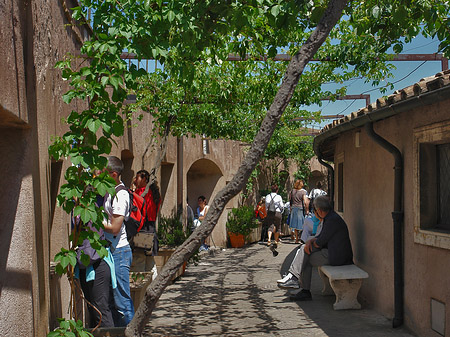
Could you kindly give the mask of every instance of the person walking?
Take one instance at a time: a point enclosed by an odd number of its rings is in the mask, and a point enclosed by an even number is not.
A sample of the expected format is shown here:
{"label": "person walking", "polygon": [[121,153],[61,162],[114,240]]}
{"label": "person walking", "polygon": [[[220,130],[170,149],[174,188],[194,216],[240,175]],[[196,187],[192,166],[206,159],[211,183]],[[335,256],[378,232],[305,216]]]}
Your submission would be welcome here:
{"label": "person walking", "polygon": [[280,243],[279,242],[279,237],[281,226],[282,215],[284,204],[282,198],[278,193],[278,187],[275,183],[271,187],[271,193],[266,196],[265,200],[265,204],[267,212],[266,221],[266,227],[268,227],[268,245],[271,245],[271,239],[273,234],[276,244]]}
{"label": "person walking", "polygon": [[289,227],[294,234],[295,238],[295,243],[299,243],[299,234],[302,230],[305,217],[309,212],[309,200],[307,197],[307,190],[303,189],[304,183],[301,179],[297,179],[294,184],[293,188],[289,195],[289,199],[291,207],[290,220]]}

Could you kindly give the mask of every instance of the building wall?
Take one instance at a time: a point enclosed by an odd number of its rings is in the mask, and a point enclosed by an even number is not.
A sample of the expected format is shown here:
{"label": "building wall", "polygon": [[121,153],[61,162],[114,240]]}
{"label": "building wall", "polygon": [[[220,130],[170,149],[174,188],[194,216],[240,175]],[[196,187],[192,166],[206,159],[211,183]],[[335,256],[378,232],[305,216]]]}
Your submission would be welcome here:
{"label": "building wall", "polygon": [[[335,169],[339,160],[344,162],[344,210],[342,214],[349,226],[356,264],[368,272],[370,277],[362,283],[361,295],[369,307],[373,307],[391,319],[394,315],[393,244],[393,223],[391,215],[393,208],[394,159],[392,155],[369,139],[364,130],[354,130],[341,135],[338,140],[335,153]],[[414,228],[418,207],[413,198],[418,187],[415,183],[416,170],[414,160],[415,152],[413,132],[416,127],[450,120],[450,100],[440,102],[412,111],[408,111],[385,120],[375,123],[374,130],[397,147],[403,155],[404,165],[404,270],[405,325],[420,336],[440,336],[431,327],[431,297],[446,304],[445,322],[448,336],[450,323],[450,279],[447,274],[450,264],[450,250],[417,243],[414,239],[415,233]],[[355,146],[355,134],[360,131],[360,147]],[[337,189],[338,181],[336,171],[335,186],[337,199]]]}
{"label": "building wall", "polygon": [[[51,162],[48,153],[51,135],[62,135],[65,127],[60,122],[73,108],[78,108],[75,103],[71,107],[63,104],[61,96],[68,88],[66,83],[62,81],[60,72],[53,67],[67,52],[76,52],[80,47],[79,39],[86,31],[68,27],[62,3],[67,3],[67,7],[74,7],[75,3],[71,1],[19,1],[5,0],[0,5],[0,56],[2,60],[0,64],[0,151],[3,173],[0,179],[4,192],[0,202],[0,212],[2,219],[0,226],[0,323],[0,336],[44,336],[48,331],[52,313],[49,299],[55,295],[63,308],[68,306],[68,284],[63,280],[57,280],[52,284],[60,290],[57,295],[50,287],[50,262],[60,247],[67,245],[68,216],[54,207],[55,191],[62,181],[60,173],[66,164]],[[65,315],[65,311],[59,311],[60,316]],[[67,294],[62,298],[61,293]]]}

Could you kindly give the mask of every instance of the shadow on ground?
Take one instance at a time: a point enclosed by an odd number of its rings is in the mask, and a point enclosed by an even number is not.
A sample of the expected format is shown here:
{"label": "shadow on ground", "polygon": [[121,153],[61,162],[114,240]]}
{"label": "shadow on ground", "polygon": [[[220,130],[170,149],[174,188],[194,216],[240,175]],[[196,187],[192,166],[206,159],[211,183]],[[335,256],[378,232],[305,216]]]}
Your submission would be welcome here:
{"label": "shadow on ground", "polygon": [[291,302],[285,292],[276,286],[276,280],[287,271],[298,245],[283,244],[277,250],[281,253],[275,258],[267,246],[255,244],[241,249],[228,249],[211,256],[204,256],[197,266],[188,266],[185,274],[172,285],[168,287],[159,302],[145,331],[144,336],[337,336],[413,336],[403,331],[390,329],[390,321],[366,309],[353,311],[335,311],[331,308],[335,298],[320,296],[321,281],[316,272],[313,276],[313,302]]}

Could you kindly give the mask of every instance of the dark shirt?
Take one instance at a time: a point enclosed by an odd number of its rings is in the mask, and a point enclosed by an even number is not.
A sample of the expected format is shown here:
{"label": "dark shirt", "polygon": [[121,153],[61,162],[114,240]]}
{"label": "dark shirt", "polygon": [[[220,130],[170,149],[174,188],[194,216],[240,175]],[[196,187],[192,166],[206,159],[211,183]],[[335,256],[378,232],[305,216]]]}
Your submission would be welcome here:
{"label": "dark shirt", "polygon": [[325,217],[323,221],[323,225],[321,233],[317,237],[316,244],[322,248],[328,248],[328,256],[330,265],[336,265],[334,266],[342,265],[353,264],[353,254],[347,226],[344,220],[334,211],[330,211]]}

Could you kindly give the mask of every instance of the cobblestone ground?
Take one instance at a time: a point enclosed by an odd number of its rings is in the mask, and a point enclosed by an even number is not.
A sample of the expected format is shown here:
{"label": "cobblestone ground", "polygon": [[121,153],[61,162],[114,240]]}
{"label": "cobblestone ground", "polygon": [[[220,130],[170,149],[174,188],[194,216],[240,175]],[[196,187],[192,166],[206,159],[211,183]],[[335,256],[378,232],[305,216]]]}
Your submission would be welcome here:
{"label": "cobblestone ground", "polygon": [[357,310],[333,311],[334,296],[320,296],[321,281],[316,272],[313,276],[313,301],[305,302],[291,302],[287,296],[287,292],[276,287],[276,281],[287,268],[295,253],[296,246],[287,242],[279,246],[279,255],[274,258],[268,248],[261,244],[254,244],[241,249],[216,250],[214,254],[204,255],[197,266],[189,265],[185,274],[168,287],[159,302],[145,331],[145,336],[338,336],[347,337],[356,336],[402,337],[413,336],[403,329],[392,329],[390,320],[367,309]]}

